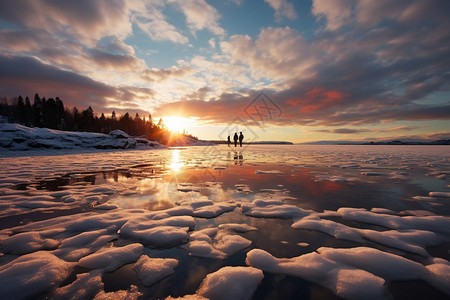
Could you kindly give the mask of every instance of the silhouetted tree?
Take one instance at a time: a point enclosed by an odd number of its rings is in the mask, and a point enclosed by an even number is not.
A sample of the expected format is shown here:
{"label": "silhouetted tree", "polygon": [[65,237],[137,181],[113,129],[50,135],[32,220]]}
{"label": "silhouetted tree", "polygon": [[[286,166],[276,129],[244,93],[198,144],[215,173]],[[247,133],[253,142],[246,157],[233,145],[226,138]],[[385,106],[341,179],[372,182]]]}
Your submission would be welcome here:
{"label": "silhouetted tree", "polygon": [[31,105],[29,97],[26,97],[24,102],[23,96],[19,96],[8,101],[7,97],[0,98],[0,115],[8,117],[8,121],[13,122],[18,122],[24,125],[64,130],[100,132],[106,133],[116,129],[120,129],[131,135],[137,135],[161,142],[167,142],[168,132],[162,118],[159,121],[156,126],[153,122],[151,114],[148,115],[148,119],[140,117],[137,112],[133,119],[128,112],[119,117],[113,110],[110,117],[106,117],[102,112],[100,118],[95,114],[91,106],[84,110],[80,113],[76,106],[71,109],[65,108],[63,101],[59,97],[53,98],[41,98],[37,92],[34,97],[34,101]]}
{"label": "silhouetted tree", "polygon": [[29,97],[27,96],[26,95],[25,104],[25,125],[30,126],[32,126],[33,118],[33,112]]}

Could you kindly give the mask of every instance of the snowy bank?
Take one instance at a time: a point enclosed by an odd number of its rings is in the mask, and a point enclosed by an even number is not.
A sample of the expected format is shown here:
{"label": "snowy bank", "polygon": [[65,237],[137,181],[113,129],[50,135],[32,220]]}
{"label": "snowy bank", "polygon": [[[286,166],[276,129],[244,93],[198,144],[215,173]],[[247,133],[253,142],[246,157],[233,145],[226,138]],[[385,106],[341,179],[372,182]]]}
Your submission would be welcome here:
{"label": "snowy bank", "polygon": [[72,132],[48,129],[46,128],[32,128],[17,124],[5,123],[0,125],[0,150],[3,149],[11,151],[21,150],[46,149],[81,149],[85,148],[106,149],[123,149],[146,148],[156,147],[160,148],[165,146],[153,141],[150,141],[144,138],[132,137],[120,130],[116,130],[112,131],[108,134],[85,132]]}

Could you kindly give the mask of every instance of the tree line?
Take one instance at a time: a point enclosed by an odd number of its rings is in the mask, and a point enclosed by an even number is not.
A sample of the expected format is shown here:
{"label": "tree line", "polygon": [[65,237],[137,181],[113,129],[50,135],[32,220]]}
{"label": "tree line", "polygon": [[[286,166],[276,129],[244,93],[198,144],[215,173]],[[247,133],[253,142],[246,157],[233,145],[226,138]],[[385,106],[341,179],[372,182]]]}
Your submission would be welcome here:
{"label": "tree line", "polygon": [[[99,117],[90,106],[80,112],[77,107],[69,108],[65,107],[63,102],[59,97],[46,99],[45,97],[40,97],[36,92],[32,103],[27,95],[24,100],[22,96],[8,100],[6,97],[0,98],[0,115],[6,117],[8,122],[21,124],[30,127],[38,127],[69,131],[82,131],[104,133],[108,133],[114,130],[119,129],[133,136],[141,136],[164,143],[165,143],[170,132],[166,127],[161,118],[155,125],[151,115],[141,117],[137,112],[133,118],[128,112],[120,116],[113,111],[110,116],[105,116],[103,112]],[[192,135],[184,134],[195,139]]]}

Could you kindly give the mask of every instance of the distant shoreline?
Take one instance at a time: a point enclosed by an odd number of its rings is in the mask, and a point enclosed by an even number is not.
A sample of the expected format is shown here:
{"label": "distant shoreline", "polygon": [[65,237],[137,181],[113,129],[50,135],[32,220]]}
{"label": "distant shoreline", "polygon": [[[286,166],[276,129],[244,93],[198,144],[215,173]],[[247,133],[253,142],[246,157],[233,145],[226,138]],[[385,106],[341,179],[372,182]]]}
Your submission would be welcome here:
{"label": "distant shoreline", "polygon": [[439,140],[427,142],[413,141],[409,142],[405,141],[401,141],[397,140],[393,141],[371,142],[342,142],[326,141],[322,141],[307,143],[298,143],[295,145],[450,145],[450,139],[447,139],[443,140]]}

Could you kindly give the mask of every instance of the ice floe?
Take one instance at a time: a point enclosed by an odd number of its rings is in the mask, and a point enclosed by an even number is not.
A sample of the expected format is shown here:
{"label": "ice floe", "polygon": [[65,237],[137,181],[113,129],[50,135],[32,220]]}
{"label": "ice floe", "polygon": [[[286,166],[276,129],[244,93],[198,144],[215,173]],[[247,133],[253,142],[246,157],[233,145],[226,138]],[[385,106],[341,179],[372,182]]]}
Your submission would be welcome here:
{"label": "ice floe", "polygon": [[248,204],[241,204],[241,211],[246,215],[256,217],[262,217],[290,219],[298,219],[310,214],[310,211],[305,210],[293,205],[284,204],[283,200],[279,197],[275,198],[269,198],[263,198],[257,199]]}
{"label": "ice floe", "polygon": [[190,255],[202,257],[207,257],[223,259],[233,254],[246,248],[251,245],[251,241],[241,236],[231,233],[230,230],[238,229],[247,231],[254,229],[238,224],[225,224],[227,225],[217,228],[207,228],[193,232],[190,236],[189,243],[181,247],[187,250]]}
{"label": "ice floe", "polygon": [[209,200],[205,197],[201,199],[192,201],[190,205],[193,209],[193,215],[197,217],[207,218],[211,218],[216,217],[221,214],[234,210],[236,208],[236,204],[232,203],[220,202],[216,202]]}
{"label": "ice floe", "polygon": [[250,266],[260,269],[266,272],[285,274],[300,277],[305,279],[327,287],[337,295],[349,299],[384,299],[386,294],[384,287],[385,282],[382,278],[363,270],[354,268],[340,264],[314,252],[291,258],[276,258],[266,251],[259,249],[254,249],[247,253],[246,263]]}
{"label": "ice floe", "polygon": [[141,296],[143,295],[138,289],[136,285],[131,285],[129,289],[127,290],[121,290],[113,292],[109,292],[101,291],[94,297],[94,300],[136,300]]}
{"label": "ice floe", "polygon": [[137,261],[141,255],[143,251],[144,247],[140,243],[135,243],[125,246],[121,247],[117,247],[105,248],[100,250],[93,254],[84,257],[79,260],[78,265],[85,268],[90,269],[106,271],[113,271],[125,264]]}
{"label": "ice floe", "polygon": [[64,261],[47,251],[39,251],[23,255],[4,265],[0,266],[0,294],[5,299],[26,299],[47,291],[57,286],[65,280],[71,271],[73,264]]}
{"label": "ice floe", "polygon": [[143,254],[133,266],[142,282],[147,286],[149,286],[170,275],[174,273],[174,269],[178,264],[178,260],[169,258],[151,258]]}
{"label": "ice floe", "polygon": [[120,235],[124,237],[142,242],[144,245],[153,247],[172,246],[179,245],[187,242],[188,236],[188,231],[193,229],[195,225],[195,221],[193,217],[189,216],[173,216],[168,218],[157,220],[147,220],[144,218],[138,218],[127,221],[120,229]]}
{"label": "ice floe", "polygon": [[41,250],[49,250],[54,249],[59,246],[59,241],[52,239],[48,239],[42,238],[39,232],[22,232],[24,233],[19,233],[3,240],[2,244],[0,247],[1,251],[5,253],[18,254],[24,254]]}
{"label": "ice floe", "polygon": [[355,228],[330,220],[320,218],[316,215],[311,215],[292,224],[293,228],[300,229],[298,228],[321,231],[337,238],[349,240],[362,243],[364,239],[369,240],[394,248],[406,251],[428,257],[429,255],[425,249],[426,246],[437,245],[445,241],[445,237],[434,232],[425,230],[414,229],[414,227],[407,229],[379,231],[375,230]]}
{"label": "ice floe", "polygon": [[[201,284],[195,295],[188,295],[180,299],[212,299],[223,300],[250,299],[258,286],[262,280],[264,276],[262,271],[258,269],[250,267],[224,267],[213,273],[208,274]],[[176,298],[169,297],[165,299],[174,299]]]}
{"label": "ice floe", "polygon": [[74,300],[79,299],[93,299],[99,292],[103,291],[104,285],[102,281],[101,272],[97,271],[90,271],[92,272],[78,274],[76,275],[77,279],[72,283],[68,285],[61,287],[57,288],[50,298],[55,299],[59,299],[63,300],[68,299]]}

